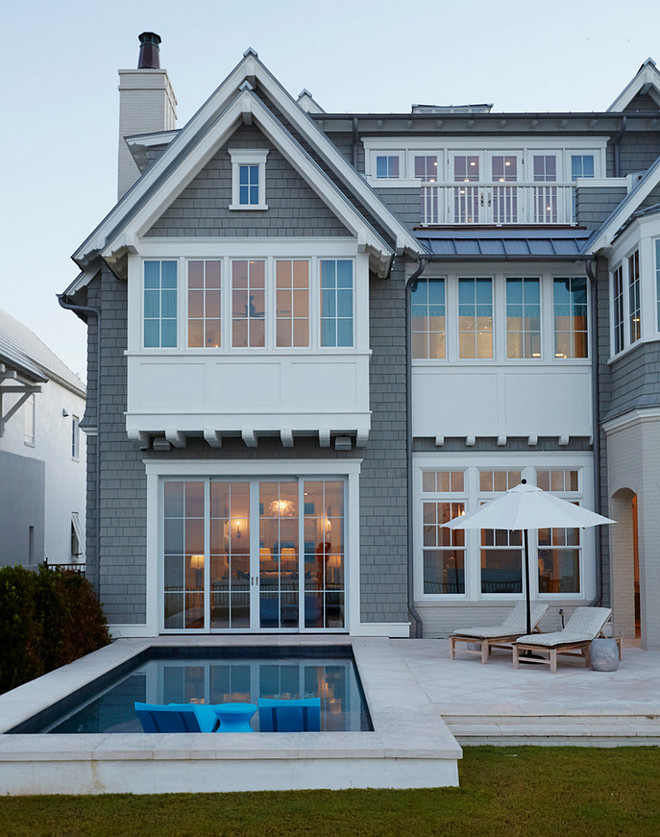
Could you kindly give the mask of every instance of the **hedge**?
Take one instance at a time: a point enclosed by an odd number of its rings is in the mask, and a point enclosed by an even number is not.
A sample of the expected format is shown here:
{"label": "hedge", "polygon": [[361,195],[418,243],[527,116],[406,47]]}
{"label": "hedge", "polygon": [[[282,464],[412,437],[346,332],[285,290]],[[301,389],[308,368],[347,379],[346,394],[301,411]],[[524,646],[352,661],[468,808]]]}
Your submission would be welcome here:
{"label": "hedge", "polygon": [[106,620],[89,581],[78,573],[42,567],[35,573],[20,566],[0,568],[0,694],[108,644],[110,640]]}

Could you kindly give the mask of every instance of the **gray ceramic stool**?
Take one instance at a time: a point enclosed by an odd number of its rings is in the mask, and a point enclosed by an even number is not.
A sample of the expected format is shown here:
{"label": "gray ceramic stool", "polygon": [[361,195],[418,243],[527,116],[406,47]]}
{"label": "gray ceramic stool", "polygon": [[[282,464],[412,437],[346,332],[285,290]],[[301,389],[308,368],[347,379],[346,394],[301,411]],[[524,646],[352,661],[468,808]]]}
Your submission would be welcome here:
{"label": "gray ceramic stool", "polygon": [[619,665],[619,653],[616,640],[612,638],[597,638],[592,641],[590,648],[591,666],[592,670],[609,672],[617,670]]}

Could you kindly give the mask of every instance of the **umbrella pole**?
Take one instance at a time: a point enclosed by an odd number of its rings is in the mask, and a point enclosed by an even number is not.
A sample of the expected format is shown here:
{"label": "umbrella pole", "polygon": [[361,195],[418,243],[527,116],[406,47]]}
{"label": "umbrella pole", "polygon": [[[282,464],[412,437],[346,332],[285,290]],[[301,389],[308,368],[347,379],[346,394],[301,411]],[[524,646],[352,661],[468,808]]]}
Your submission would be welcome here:
{"label": "umbrella pole", "polygon": [[530,582],[528,530],[524,528],[523,532],[524,542],[525,585],[526,609],[526,630],[528,636],[532,631],[531,624],[531,605]]}

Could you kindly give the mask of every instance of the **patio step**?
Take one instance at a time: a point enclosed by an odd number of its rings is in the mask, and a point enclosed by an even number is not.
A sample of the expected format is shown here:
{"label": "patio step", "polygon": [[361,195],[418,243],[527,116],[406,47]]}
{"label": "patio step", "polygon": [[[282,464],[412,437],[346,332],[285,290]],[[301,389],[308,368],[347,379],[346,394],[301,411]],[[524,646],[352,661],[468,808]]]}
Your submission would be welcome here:
{"label": "patio step", "polygon": [[499,745],[522,744],[551,745],[567,744],[591,746],[660,745],[660,715],[632,714],[565,714],[559,715],[537,714],[460,715],[443,714],[443,719],[461,745],[495,744]]}

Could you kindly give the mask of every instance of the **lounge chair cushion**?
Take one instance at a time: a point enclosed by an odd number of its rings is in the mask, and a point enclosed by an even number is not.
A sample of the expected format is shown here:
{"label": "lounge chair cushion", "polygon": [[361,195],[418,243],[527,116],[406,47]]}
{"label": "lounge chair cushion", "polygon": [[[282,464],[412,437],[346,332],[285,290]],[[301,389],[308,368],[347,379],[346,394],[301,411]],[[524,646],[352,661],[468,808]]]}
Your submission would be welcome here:
{"label": "lounge chair cushion", "polygon": [[[495,638],[509,636],[519,636],[527,631],[526,616],[526,603],[522,601],[516,604],[501,625],[488,627],[474,626],[455,630],[452,635],[470,637],[477,639]],[[531,622],[532,628],[538,624],[548,609],[548,604],[540,602],[532,602],[530,606]]]}
{"label": "lounge chair cushion", "polygon": [[608,607],[577,607],[562,631],[527,635],[518,637],[517,643],[523,645],[534,645],[552,647],[583,642],[588,642],[596,638],[603,628],[613,612]]}

